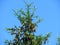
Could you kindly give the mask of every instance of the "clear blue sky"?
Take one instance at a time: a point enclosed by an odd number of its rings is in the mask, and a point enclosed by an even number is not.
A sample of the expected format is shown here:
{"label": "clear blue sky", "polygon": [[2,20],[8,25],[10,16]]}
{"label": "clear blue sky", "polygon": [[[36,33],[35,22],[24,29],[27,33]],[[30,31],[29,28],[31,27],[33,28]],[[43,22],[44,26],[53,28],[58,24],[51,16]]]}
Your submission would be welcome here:
{"label": "clear blue sky", "polygon": [[[39,27],[37,27],[37,34],[36,32],[37,35],[41,34],[45,34],[49,32],[52,32],[51,36],[49,40],[50,41],[48,45],[56,45],[57,38],[60,34],[60,0],[32,0],[34,1],[30,0],[29,1],[25,0],[29,3],[30,2],[34,2],[34,4],[37,8],[36,14],[40,16],[40,17],[44,19],[43,20],[40,24],[39,22]],[[12,39],[11,35],[4,29],[7,27],[13,27],[15,25],[19,26],[20,24],[19,20],[15,17],[13,12],[12,9],[15,9],[16,10],[20,8],[24,8],[25,6],[25,5],[22,0],[0,0],[0,45],[5,45],[4,42],[4,40],[9,39],[9,40]]]}

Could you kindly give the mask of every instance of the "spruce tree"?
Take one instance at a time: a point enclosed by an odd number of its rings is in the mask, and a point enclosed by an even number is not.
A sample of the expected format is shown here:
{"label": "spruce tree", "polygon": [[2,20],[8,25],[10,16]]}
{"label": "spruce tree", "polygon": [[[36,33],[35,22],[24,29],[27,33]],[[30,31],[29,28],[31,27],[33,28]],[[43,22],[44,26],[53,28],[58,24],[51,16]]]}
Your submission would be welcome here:
{"label": "spruce tree", "polygon": [[58,37],[57,40],[57,44],[55,45],[60,45],[60,37]]}
{"label": "spruce tree", "polygon": [[[26,10],[27,11],[25,11],[21,9],[20,9],[17,11],[13,10],[15,14],[16,18],[17,17],[21,24],[19,27],[15,26],[11,28],[7,28],[7,30],[12,34],[10,35],[14,35],[14,39],[11,41],[6,40],[6,42],[5,40],[6,45],[42,45],[46,44],[47,41],[50,35],[50,33],[49,33],[44,36],[40,35],[37,36],[36,34],[35,36],[36,28],[39,22],[41,22],[41,18],[40,20],[39,16],[35,16],[34,12],[35,12],[36,9],[34,5],[33,10],[31,6],[32,6],[32,2],[31,4],[27,4],[25,1],[26,7],[25,6]],[[35,22],[33,22],[33,21],[35,17],[37,21]],[[32,10],[32,11],[31,12],[31,10]]]}

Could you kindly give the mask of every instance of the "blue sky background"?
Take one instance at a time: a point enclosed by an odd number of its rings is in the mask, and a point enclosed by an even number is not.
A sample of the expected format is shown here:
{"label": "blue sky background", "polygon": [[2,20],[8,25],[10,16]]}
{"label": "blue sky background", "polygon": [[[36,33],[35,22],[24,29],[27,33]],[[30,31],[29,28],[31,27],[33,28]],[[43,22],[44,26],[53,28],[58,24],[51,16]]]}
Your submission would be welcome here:
{"label": "blue sky background", "polygon": [[[36,33],[37,35],[42,34],[44,34],[42,35],[49,33],[47,32],[51,32],[51,37],[49,39],[49,44],[47,45],[56,45],[57,39],[57,38],[60,34],[60,0],[31,0],[33,1],[29,0],[28,1],[26,0],[28,2],[26,3],[33,2],[34,2],[34,4],[37,8],[36,14],[40,16],[42,19],[43,17],[43,21],[37,25],[39,25],[37,28],[37,32]],[[13,12],[12,9],[15,9],[16,10],[20,8],[24,8],[25,6],[24,2],[21,0],[0,0],[0,45],[5,45],[4,42],[7,38],[8,40],[12,39],[12,36],[4,29],[7,27],[13,27],[15,25],[19,26],[20,24],[19,20],[15,17]]]}

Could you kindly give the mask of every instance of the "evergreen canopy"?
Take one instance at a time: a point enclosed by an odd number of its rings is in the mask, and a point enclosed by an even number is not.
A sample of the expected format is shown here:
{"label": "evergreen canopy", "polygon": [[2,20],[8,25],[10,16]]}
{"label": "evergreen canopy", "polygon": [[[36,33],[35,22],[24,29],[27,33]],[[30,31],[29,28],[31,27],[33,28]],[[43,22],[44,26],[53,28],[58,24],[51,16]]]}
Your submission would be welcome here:
{"label": "evergreen canopy", "polygon": [[[11,41],[6,40],[6,42],[5,40],[6,45],[41,45],[46,44],[47,41],[50,35],[50,33],[46,34],[45,36],[39,35],[40,36],[35,35],[34,31],[35,33],[36,31],[36,27],[39,22],[41,22],[41,20],[37,15],[36,17],[34,13],[36,10],[35,5],[33,9],[31,8],[32,4],[27,4],[25,1],[26,7],[26,11],[24,11],[21,9],[20,9],[17,11],[13,10],[14,12],[21,24],[22,25],[18,27],[16,26],[12,27],[14,28],[7,28],[8,31],[10,31],[11,35],[14,35],[14,39]],[[33,21],[35,17],[37,21],[35,22],[33,22]],[[32,10],[32,11],[31,12],[31,10]]]}

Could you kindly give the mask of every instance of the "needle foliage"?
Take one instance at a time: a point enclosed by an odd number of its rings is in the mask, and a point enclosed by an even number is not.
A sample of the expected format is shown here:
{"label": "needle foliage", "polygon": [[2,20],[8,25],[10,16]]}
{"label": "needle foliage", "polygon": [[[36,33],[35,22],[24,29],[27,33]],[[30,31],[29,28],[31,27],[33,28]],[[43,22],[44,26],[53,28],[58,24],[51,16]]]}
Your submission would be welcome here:
{"label": "needle foliage", "polygon": [[[32,6],[32,3],[31,4],[28,4],[25,1],[26,7],[25,8],[26,10],[24,11],[25,10],[19,9],[18,11],[13,10],[15,14],[15,16],[17,17],[21,24],[19,27],[15,26],[11,28],[7,28],[7,29],[11,33],[11,35],[14,35],[14,39],[13,40],[10,40],[11,41],[7,40],[5,41],[6,45],[42,45],[47,43],[48,39],[50,37],[50,33],[47,34],[45,36],[39,35],[37,36],[37,35],[35,35],[35,32],[36,32],[36,28],[39,22],[40,23],[41,22],[41,19],[39,18],[40,17],[34,14],[36,10],[36,7],[35,6],[34,7]],[[36,19],[34,20],[34,19]],[[32,7],[31,7],[32,6]],[[33,8],[32,7],[33,7]],[[34,21],[33,20],[34,20]],[[36,21],[35,21],[36,20]]]}

